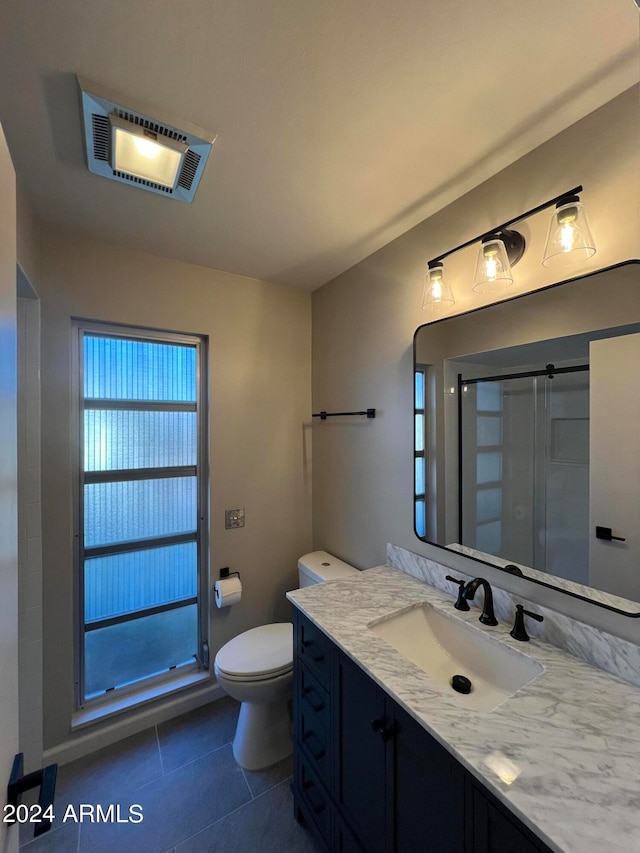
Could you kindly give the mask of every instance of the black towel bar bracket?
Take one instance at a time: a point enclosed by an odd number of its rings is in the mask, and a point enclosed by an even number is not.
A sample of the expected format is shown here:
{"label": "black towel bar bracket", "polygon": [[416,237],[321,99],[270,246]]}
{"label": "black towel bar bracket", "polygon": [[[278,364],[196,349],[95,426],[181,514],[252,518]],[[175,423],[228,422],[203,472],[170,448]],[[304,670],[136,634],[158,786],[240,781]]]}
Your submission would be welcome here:
{"label": "black towel bar bracket", "polygon": [[6,823],[14,823],[18,820],[17,813],[21,794],[33,788],[40,787],[38,802],[38,819],[33,821],[35,825],[34,838],[50,830],[53,820],[53,809],[57,772],[57,764],[52,764],[46,767],[27,774],[23,772],[24,763],[23,758],[23,753],[19,753],[15,756],[7,788],[7,804],[10,814],[4,818]]}
{"label": "black towel bar bracket", "polygon": [[322,420],[325,420],[329,417],[352,416],[365,416],[370,419],[377,417],[375,408],[370,408],[364,411],[346,412],[339,412],[331,413],[324,411],[317,413],[313,413],[311,417],[318,417]]}

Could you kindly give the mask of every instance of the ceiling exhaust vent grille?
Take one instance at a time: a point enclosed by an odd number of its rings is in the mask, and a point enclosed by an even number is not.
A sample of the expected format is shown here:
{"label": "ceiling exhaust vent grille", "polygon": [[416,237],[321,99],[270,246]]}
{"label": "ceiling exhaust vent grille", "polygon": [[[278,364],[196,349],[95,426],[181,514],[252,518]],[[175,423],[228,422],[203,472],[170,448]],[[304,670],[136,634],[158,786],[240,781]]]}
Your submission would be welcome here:
{"label": "ceiling exhaust vent grille", "polygon": [[109,136],[110,130],[108,118],[104,116],[93,114],[92,117],[93,145],[93,154],[96,159],[109,162]]}
{"label": "ceiling exhaust vent grille", "polygon": [[[90,171],[95,174],[168,197],[188,202],[192,201],[206,164],[216,135],[182,121],[170,121],[165,117],[152,118],[140,104],[134,106],[129,99],[98,87],[78,78],[82,104],[87,164]],[[111,132],[110,115],[115,115],[124,121],[129,122],[164,137],[179,142],[188,147],[175,187],[171,188],[112,168],[111,157]]]}
{"label": "ceiling exhaust vent grille", "polygon": [[173,194],[173,189],[170,187],[164,186],[140,177],[128,174],[117,170],[113,170],[113,174],[117,179],[129,182],[133,184],[139,185],[147,189],[152,189],[158,192],[169,195]]}
{"label": "ceiling exhaust vent grille", "polygon": [[178,181],[178,186],[182,187],[189,192],[195,179],[200,161],[200,156],[191,150],[186,153],[185,159]]}

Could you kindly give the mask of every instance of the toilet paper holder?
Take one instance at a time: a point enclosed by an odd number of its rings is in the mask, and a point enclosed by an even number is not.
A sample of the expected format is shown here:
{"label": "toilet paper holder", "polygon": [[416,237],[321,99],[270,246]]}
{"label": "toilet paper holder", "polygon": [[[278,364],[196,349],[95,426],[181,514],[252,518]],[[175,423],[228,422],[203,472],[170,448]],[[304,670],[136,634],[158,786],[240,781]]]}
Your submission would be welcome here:
{"label": "toilet paper holder", "polygon": [[219,578],[222,579],[227,578],[231,576],[236,576],[240,579],[240,573],[237,571],[231,572],[229,567],[222,567],[219,572]]}

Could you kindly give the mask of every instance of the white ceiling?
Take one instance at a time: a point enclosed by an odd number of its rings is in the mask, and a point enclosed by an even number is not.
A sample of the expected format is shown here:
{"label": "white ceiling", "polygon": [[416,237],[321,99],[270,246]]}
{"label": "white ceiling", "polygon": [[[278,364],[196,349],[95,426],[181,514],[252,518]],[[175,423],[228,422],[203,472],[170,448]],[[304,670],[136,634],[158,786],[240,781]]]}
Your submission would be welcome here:
{"label": "white ceiling", "polygon": [[[218,269],[308,289],[320,286],[538,145],[634,84],[639,78],[638,7],[629,0],[298,0],[1,0],[0,116],[20,179],[39,218],[97,234],[108,240],[144,251]],[[85,168],[75,74],[218,134],[205,174],[191,205],[93,176]]]}

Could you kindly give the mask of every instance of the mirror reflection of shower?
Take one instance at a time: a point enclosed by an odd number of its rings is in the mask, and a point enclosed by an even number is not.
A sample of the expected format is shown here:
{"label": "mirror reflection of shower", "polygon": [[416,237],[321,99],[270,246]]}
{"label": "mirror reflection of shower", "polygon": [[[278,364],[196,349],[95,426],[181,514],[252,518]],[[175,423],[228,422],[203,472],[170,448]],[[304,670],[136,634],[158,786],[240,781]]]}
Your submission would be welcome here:
{"label": "mirror reflection of shower", "polygon": [[470,372],[458,374],[459,466],[459,542],[465,546],[582,583],[588,583],[589,528],[589,366],[583,363],[558,365],[497,375],[494,367],[484,371],[477,363]]}

